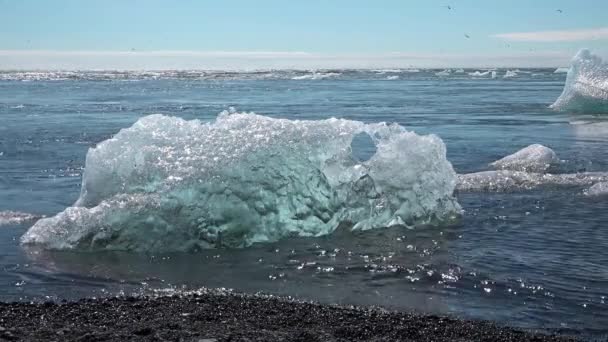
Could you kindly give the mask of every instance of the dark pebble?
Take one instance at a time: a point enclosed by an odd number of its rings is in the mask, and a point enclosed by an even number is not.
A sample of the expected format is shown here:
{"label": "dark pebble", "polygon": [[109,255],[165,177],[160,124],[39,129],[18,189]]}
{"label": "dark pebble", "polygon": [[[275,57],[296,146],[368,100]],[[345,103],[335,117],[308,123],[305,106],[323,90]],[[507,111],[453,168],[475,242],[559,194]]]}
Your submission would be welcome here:
{"label": "dark pebble", "polygon": [[539,341],[575,341],[572,337],[545,334],[498,326],[490,322],[460,320],[450,317],[445,317],[360,308],[348,308],[292,301],[267,297],[220,293],[209,291],[193,295],[162,297],[138,297],[95,299],[84,299],[76,302],[46,303],[39,305],[28,303],[0,303],[0,340],[39,341],[57,340],[66,341],[290,341]]}

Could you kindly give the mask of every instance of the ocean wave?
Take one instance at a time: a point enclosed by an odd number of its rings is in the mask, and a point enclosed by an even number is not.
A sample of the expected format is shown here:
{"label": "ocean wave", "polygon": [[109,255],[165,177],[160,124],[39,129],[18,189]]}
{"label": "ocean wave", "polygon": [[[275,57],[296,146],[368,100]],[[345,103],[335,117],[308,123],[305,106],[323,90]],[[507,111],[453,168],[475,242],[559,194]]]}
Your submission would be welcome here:
{"label": "ocean wave", "polygon": [[556,110],[580,113],[599,114],[603,114],[608,113],[608,64],[604,63],[601,58],[595,55],[591,54],[589,50],[583,49],[574,57],[561,95],[550,107]]}
{"label": "ocean wave", "polygon": [[39,219],[44,216],[27,213],[14,211],[0,211],[0,226],[11,225],[16,225],[30,222]]}
{"label": "ocean wave", "polygon": [[[318,236],[330,233],[343,222],[352,223],[354,229],[367,229],[398,225],[435,224],[450,219],[461,210],[453,195],[457,177],[447,159],[444,143],[435,135],[419,136],[398,125],[374,124],[338,119],[311,121],[275,119],[255,114],[224,112],[213,122],[205,123],[160,115],[144,116],[130,128],[122,130],[112,138],[99,144],[88,152],[80,197],[74,205],[53,217],[40,220],[24,234],[20,242],[54,249],[164,251],[194,250],[218,246],[241,247],[257,242],[275,241],[288,236]],[[366,143],[376,152],[358,159],[358,144]]]}

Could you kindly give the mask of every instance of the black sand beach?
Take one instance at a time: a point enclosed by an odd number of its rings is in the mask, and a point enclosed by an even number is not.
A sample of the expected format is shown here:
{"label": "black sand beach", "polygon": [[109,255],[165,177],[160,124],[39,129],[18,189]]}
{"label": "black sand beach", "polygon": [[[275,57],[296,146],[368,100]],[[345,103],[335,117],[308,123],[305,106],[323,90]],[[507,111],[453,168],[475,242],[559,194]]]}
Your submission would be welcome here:
{"label": "black sand beach", "polygon": [[156,297],[130,297],[99,299],[83,299],[77,302],[45,303],[0,303],[0,340],[19,341],[259,341],[572,341],[569,337],[552,336],[497,326],[489,322],[466,321],[432,315],[426,316],[408,313],[388,312],[377,309],[350,308],[298,302],[272,297],[243,295],[214,291],[206,291],[201,293]]}

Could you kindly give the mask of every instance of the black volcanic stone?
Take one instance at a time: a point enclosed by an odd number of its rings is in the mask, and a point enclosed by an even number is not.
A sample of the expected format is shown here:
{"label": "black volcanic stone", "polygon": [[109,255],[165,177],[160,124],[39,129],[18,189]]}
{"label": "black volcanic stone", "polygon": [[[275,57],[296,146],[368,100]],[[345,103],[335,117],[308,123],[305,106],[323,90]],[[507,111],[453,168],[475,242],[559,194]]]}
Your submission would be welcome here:
{"label": "black volcanic stone", "polygon": [[232,341],[568,341],[574,341],[572,337],[549,335],[498,326],[490,322],[461,320],[449,317],[385,311],[380,309],[350,308],[292,301],[273,297],[253,296],[210,291],[204,293],[165,297],[133,297],[94,299],[57,303],[47,302],[39,304],[25,303],[0,303],[0,340],[37,341],[194,341],[209,342]]}

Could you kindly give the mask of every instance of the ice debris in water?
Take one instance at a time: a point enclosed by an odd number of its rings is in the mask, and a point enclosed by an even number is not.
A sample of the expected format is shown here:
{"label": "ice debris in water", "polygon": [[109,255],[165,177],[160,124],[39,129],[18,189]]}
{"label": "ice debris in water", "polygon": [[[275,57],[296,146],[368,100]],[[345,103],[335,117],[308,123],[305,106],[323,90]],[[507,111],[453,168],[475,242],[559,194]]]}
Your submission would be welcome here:
{"label": "ice debris in water", "polygon": [[608,194],[608,182],[601,182],[595,184],[589,188],[584,191],[585,196],[594,196],[592,197],[599,196],[607,196]]}
{"label": "ice debris in water", "polygon": [[504,170],[535,172],[544,172],[553,164],[559,162],[556,153],[551,149],[539,144],[533,144],[522,149],[513,154],[505,157],[490,164],[492,166],[497,169]]}
{"label": "ice debris in water", "polygon": [[[453,216],[461,210],[453,195],[457,177],[447,158],[444,143],[435,135],[420,136],[396,124],[371,124],[334,118],[316,121],[276,119],[254,114],[224,112],[213,122],[206,123],[159,115],[144,116],[131,127],[90,149],[87,154],[81,194],[75,205],[52,217],[38,221],[21,239],[23,244],[37,244],[50,249],[169,251],[195,250],[219,246],[242,247],[257,242],[274,241],[289,236],[317,236],[331,233],[341,222],[351,222],[354,229],[368,229],[393,225],[436,224]],[[351,143],[361,133],[375,144],[375,153],[359,160],[354,158]]]}
{"label": "ice debris in water", "polygon": [[467,74],[473,77],[483,77],[487,76],[491,74],[491,71],[487,71],[483,72],[479,71],[474,71],[476,72],[471,72]]}
{"label": "ice debris in water", "polygon": [[512,78],[518,76],[517,72],[515,71],[509,70],[508,69],[503,77],[504,78]]}
{"label": "ice debris in water", "polygon": [[457,190],[466,192],[481,191],[503,192],[535,189],[541,187],[587,186],[600,182],[608,182],[608,172],[591,172],[567,174],[548,174],[506,170],[501,170],[497,171],[487,171],[458,175],[458,181]]}
{"label": "ice debris in water", "polygon": [[562,94],[551,106],[554,110],[587,113],[608,113],[608,64],[604,63],[601,58],[595,55],[591,54],[589,50],[584,49],[579,51],[572,61]]}
{"label": "ice debris in water", "polygon": [[9,225],[15,225],[33,221],[38,219],[42,216],[28,213],[19,212],[15,211],[0,211],[0,226]]}

